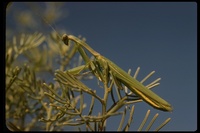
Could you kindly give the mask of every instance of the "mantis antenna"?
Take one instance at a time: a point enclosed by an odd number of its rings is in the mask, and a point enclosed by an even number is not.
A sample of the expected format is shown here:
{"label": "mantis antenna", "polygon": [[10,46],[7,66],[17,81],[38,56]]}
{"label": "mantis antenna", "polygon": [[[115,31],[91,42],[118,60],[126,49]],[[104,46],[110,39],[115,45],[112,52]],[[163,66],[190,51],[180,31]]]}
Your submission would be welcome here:
{"label": "mantis antenna", "polygon": [[[52,28],[52,30],[56,32],[57,36],[61,39],[64,38],[60,36],[60,35],[55,29],[45,18],[45,17],[42,16],[36,12],[33,12],[38,16],[48,25]],[[65,41],[64,43],[66,44]]]}
{"label": "mantis antenna", "polygon": [[38,13],[34,13],[37,15],[41,18],[42,18],[43,21],[53,29],[53,31],[55,31],[58,37],[68,46],[69,45],[68,41],[68,37],[67,34],[65,34],[61,37],[60,35],[50,23],[43,17],[39,14]]}

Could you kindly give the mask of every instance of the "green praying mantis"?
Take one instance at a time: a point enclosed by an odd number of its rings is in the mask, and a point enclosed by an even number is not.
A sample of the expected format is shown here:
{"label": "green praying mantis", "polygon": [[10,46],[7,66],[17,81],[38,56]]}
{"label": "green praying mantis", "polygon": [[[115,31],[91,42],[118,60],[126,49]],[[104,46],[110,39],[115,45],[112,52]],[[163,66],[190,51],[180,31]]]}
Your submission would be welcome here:
{"label": "green praying mantis", "polygon": [[[74,42],[77,47],[79,52],[83,59],[86,63],[86,65],[81,66],[75,69],[75,73],[79,73],[81,71],[86,67],[90,69],[96,77],[97,77],[103,82],[107,84],[109,80],[110,76],[112,78],[119,87],[121,83],[122,84],[125,85],[131,91],[142,99],[147,103],[153,107],[159,110],[171,112],[173,109],[171,105],[166,101],[150,90],[141,83],[131,76],[110,60],[107,58],[103,56],[94,50],[87,44],[83,41],[76,37],[72,35],[70,35],[64,34],[62,37],[62,41],[67,45],[69,45],[70,40]],[[87,55],[84,49],[88,50],[94,57],[95,58],[92,62]]]}

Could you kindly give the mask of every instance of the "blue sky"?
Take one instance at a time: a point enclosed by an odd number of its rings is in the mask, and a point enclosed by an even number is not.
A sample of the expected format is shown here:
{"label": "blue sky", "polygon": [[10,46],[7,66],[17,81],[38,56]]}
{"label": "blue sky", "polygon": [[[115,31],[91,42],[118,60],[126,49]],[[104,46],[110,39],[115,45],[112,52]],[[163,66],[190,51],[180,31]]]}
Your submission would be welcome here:
{"label": "blue sky", "polygon": [[[140,124],[147,110],[151,109],[151,118],[154,114],[159,113],[158,121],[162,122],[170,116],[171,120],[161,131],[193,131],[197,129],[197,4],[194,2],[86,2],[71,2],[65,3],[64,7],[66,10],[66,17],[55,24],[57,28],[64,28],[72,34],[76,36],[81,35],[87,38],[87,43],[94,49],[117,64],[119,66],[126,71],[130,68],[134,72],[139,65],[140,71],[138,78],[140,80],[149,73],[154,70],[157,71],[151,79],[153,80],[159,77],[161,77],[160,85],[153,90],[157,94],[172,104],[174,109],[172,113],[155,110],[145,103],[136,104],[135,109],[134,122],[130,130],[137,130],[138,126],[137,122]],[[114,130],[116,126],[115,122],[109,121],[107,128],[109,130]],[[120,120],[116,118],[112,120],[114,121]]]}

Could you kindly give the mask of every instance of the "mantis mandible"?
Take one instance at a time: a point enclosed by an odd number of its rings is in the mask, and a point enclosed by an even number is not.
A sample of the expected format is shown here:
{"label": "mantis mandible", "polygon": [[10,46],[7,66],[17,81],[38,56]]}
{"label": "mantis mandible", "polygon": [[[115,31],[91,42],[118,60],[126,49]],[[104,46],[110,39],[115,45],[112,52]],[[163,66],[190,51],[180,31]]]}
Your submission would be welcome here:
{"label": "mantis mandible", "polygon": [[[69,42],[69,40],[76,42],[75,43],[78,47],[79,52],[83,58],[86,63],[89,63],[89,57],[88,57],[83,49],[84,48],[90,52],[95,58],[95,61],[90,64],[90,69],[94,72],[95,69],[97,69],[101,71],[97,74],[95,74],[96,72],[94,74],[99,76],[102,77],[102,76],[107,77],[104,75],[109,73],[115,80],[115,82],[121,83],[125,85],[127,87],[134,93],[140,97],[147,103],[150,105],[155,108],[163,111],[167,111],[171,112],[173,109],[171,105],[166,101],[156,94],[150,90],[141,83],[131,76],[126,72],[119,67],[117,65],[107,58],[103,56],[94,50],[87,44],[83,41],[76,37],[72,35],[69,35],[65,34],[62,36],[62,40],[67,46]],[[101,78],[102,80],[104,79],[102,78]]]}

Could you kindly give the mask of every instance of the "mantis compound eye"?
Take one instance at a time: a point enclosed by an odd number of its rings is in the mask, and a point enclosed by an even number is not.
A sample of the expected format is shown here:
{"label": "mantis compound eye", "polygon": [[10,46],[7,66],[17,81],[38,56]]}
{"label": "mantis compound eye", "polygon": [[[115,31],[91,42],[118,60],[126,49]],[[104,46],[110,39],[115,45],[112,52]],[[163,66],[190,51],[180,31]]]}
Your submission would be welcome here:
{"label": "mantis compound eye", "polygon": [[64,34],[62,37],[62,41],[68,46],[69,45],[68,42],[69,40],[67,34]]}

